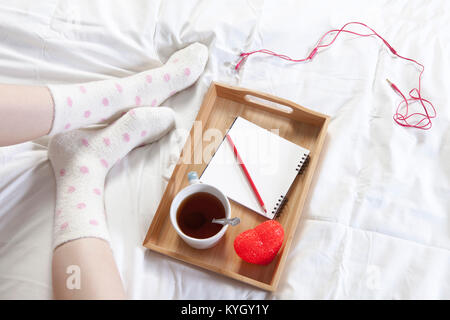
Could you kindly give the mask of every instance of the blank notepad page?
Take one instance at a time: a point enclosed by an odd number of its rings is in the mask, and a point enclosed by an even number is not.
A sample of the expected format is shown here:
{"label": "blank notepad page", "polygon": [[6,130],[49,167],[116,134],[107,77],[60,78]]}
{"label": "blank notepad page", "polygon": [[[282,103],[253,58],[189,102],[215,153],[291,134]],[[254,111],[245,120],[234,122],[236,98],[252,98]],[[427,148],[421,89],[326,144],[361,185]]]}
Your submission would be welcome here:
{"label": "blank notepad page", "polygon": [[276,129],[270,131],[260,127],[241,117],[237,117],[228,133],[232,139],[267,209],[267,214],[263,211],[237,159],[229,142],[224,138],[216,152],[200,177],[201,182],[215,186],[227,195],[231,199],[252,210],[268,218],[272,219],[276,213],[281,201],[286,195],[295,178],[309,153],[309,151],[279,136]]}

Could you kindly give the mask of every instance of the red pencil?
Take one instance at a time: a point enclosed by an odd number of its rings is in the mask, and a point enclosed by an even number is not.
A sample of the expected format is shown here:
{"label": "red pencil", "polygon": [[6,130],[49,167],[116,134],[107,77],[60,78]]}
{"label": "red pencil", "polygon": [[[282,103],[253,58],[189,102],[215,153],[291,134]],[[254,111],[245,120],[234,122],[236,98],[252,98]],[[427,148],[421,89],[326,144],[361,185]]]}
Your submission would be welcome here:
{"label": "red pencil", "polygon": [[266,207],[250,175],[239,154],[236,147],[233,142],[230,136],[227,133],[226,137],[233,149],[234,153],[236,156],[238,160],[240,166],[244,172],[246,177],[252,188],[263,210],[267,213]]}

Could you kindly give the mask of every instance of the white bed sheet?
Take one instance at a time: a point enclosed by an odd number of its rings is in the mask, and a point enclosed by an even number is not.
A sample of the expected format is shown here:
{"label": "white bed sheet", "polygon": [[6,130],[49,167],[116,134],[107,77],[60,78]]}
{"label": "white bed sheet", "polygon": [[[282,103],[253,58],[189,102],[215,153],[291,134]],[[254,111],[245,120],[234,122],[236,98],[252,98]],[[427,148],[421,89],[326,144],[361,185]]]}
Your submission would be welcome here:
{"label": "white bed sheet", "polygon": [[[135,299],[275,299],[283,298],[352,299],[450,298],[450,145],[449,116],[449,35],[450,7],[446,1],[239,1],[14,1],[0,0],[0,82],[23,84],[72,83],[124,76],[163,64],[172,52],[194,41],[200,41],[209,47],[209,61],[204,73],[195,85],[167,100],[165,104],[174,108],[178,130],[154,144],[135,150],[112,169],[106,180],[105,200],[114,253],[129,296]],[[269,92],[331,116],[329,130],[317,172],[277,290],[272,294],[146,250],[141,245],[184,141],[182,133],[191,127],[204,95],[212,80]],[[46,152],[48,138],[0,149],[0,299],[51,299],[51,230],[55,198],[55,183]],[[426,66],[423,82],[423,95],[432,100],[439,115],[430,131],[406,129],[394,124],[391,116],[399,99],[384,81],[388,77],[404,90],[417,84],[417,69],[392,57],[381,43],[374,38],[358,38],[344,35],[331,49],[320,52],[311,63],[295,64],[263,56],[251,57],[238,74],[232,68],[239,52],[264,47],[296,57],[305,57],[322,33],[350,21],[365,21],[392,43],[399,53],[417,59]]]}

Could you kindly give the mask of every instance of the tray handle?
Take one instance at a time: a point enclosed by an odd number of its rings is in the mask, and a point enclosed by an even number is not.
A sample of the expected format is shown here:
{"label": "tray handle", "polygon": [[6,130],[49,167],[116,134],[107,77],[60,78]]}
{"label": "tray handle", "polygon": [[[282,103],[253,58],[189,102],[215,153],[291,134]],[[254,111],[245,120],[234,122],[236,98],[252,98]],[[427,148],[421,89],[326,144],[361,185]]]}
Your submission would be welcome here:
{"label": "tray handle", "polygon": [[218,96],[225,97],[266,111],[297,120],[301,120],[315,125],[321,125],[326,120],[328,116],[305,108],[291,101],[265,93],[253,90],[231,86],[215,82]]}

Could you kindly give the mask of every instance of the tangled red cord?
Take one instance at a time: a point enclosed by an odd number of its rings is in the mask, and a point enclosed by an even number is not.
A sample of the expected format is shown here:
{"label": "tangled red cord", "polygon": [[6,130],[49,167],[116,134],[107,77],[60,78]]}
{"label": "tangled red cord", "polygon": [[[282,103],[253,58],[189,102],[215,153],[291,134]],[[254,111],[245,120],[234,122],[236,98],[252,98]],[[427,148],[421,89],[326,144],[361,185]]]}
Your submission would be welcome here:
{"label": "tangled red cord", "polygon": [[[432,103],[421,96],[421,85],[422,75],[425,69],[423,65],[415,60],[399,55],[395,49],[381,36],[375,31],[364,23],[358,22],[348,22],[340,29],[334,29],[327,32],[320,38],[317,44],[306,58],[300,59],[293,59],[285,55],[276,53],[266,49],[257,50],[240,54],[241,58],[235,67],[235,70],[238,70],[243,62],[251,55],[258,53],[262,53],[274,56],[288,61],[297,62],[304,62],[312,59],[317,54],[319,49],[327,47],[332,45],[341,33],[349,33],[355,35],[364,37],[375,36],[382,40],[383,42],[395,56],[415,64],[420,68],[420,72],[418,80],[418,87],[414,88],[409,91],[409,98],[406,97],[396,85],[387,80],[392,89],[400,95],[403,99],[398,105],[393,118],[396,123],[404,127],[411,127],[426,130],[430,129],[432,125],[431,119],[436,118],[436,111]],[[372,33],[364,34],[345,29],[349,26],[357,24],[369,29]],[[420,103],[424,112],[416,112],[410,113],[410,105],[414,103]],[[334,35],[329,43],[323,43],[325,38],[334,32]]]}

